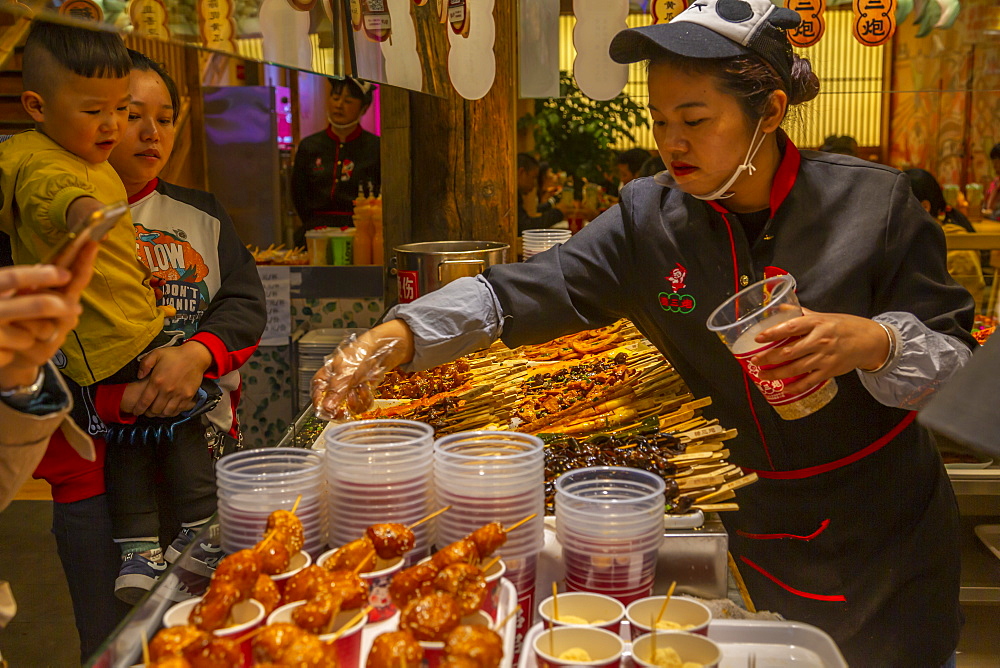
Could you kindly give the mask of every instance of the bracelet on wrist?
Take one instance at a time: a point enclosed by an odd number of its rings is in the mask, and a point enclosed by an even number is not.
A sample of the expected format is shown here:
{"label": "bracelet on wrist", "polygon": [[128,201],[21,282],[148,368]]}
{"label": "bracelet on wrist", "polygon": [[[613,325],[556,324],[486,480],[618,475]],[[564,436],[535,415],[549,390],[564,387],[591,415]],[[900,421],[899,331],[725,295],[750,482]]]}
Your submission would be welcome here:
{"label": "bracelet on wrist", "polygon": [[43,385],[45,376],[44,367],[40,367],[38,373],[34,382],[28,385],[23,385],[14,387],[7,390],[0,390],[0,398],[7,399],[18,399],[20,400],[31,399],[37,396],[41,390]]}
{"label": "bracelet on wrist", "polygon": [[879,373],[889,366],[895,357],[897,345],[895,336],[889,326],[879,321],[875,321],[883,330],[888,338],[889,350],[885,360],[877,367],[873,369],[861,369],[864,373],[874,374]]}

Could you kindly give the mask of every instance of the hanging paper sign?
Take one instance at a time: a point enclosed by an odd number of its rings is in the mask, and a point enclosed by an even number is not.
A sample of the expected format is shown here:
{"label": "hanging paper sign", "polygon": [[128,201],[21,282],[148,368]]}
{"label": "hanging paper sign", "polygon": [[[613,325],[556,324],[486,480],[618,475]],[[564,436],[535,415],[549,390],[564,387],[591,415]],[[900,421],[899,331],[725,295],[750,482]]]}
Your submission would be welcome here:
{"label": "hanging paper sign", "polygon": [[290,6],[297,11],[306,12],[311,11],[318,0],[287,0]]}
{"label": "hanging paper sign", "polygon": [[441,23],[448,23],[448,4],[449,0],[437,0],[438,6],[439,19]]}
{"label": "hanging paper sign", "polygon": [[230,52],[236,52],[235,37],[235,23],[233,19],[233,6],[231,0],[198,0],[197,7],[200,35],[206,48]]}
{"label": "hanging paper sign", "polygon": [[825,20],[826,0],[786,0],[786,7],[795,11],[800,15],[802,22],[796,27],[787,31],[788,40],[795,46],[804,48],[816,44],[825,32]]}
{"label": "hanging paper sign", "polygon": [[466,38],[469,36],[469,11],[466,4],[466,0],[448,0],[448,20],[454,33]]}
{"label": "hanging paper sign", "polygon": [[879,46],[888,41],[894,34],[896,27],[896,20],[895,16],[897,4],[896,0],[853,0],[854,23],[852,31],[856,40],[864,46]]}
{"label": "hanging paper sign", "polygon": [[128,11],[134,34],[146,37],[166,40],[170,38],[169,24],[166,7],[161,0],[130,0]]}
{"label": "hanging paper sign", "polygon": [[361,31],[363,26],[363,22],[361,4],[362,0],[350,0],[350,9],[352,26],[355,31]]}
{"label": "hanging paper sign", "polygon": [[473,100],[483,98],[492,87],[496,76],[496,57],[494,51],[496,32],[496,25],[493,17],[494,0],[467,0],[469,14],[474,6],[477,19],[475,23],[465,36],[452,31],[448,31],[449,46],[448,61],[449,78],[454,88],[463,98]]}
{"label": "hanging paper sign", "polygon": [[688,4],[687,0],[653,0],[650,4],[650,10],[653,20],[653,24],[667,23],[687,8]]}
{"label": "hanging paper sign", "polygon": [[611,100],[621,93],[628,79],[628,66],[613,61],[609,54],[609,47],[612,40],[619,31],[627,28],[626,20],[629,12],[629,0],[574,0],[573,9],[577,20],[573,32],[573,39],[577,54],[573,66],[573,73],[580,90],[593,100]]}
{"label": "hanging paper sign", "polygon": [[391,35],[391,23],[390,14],[385,5],[385,0],[361,0],[361,7],[364,33],[369,40],[376,42],[383,42],[389,39]]}
{"label": "hanging paper sign", "polygon": [[100,22],[103,20],[103,12],[100,6],[92,0],[69,0],[60,6],[59,10],[59,14],[76,19]]}

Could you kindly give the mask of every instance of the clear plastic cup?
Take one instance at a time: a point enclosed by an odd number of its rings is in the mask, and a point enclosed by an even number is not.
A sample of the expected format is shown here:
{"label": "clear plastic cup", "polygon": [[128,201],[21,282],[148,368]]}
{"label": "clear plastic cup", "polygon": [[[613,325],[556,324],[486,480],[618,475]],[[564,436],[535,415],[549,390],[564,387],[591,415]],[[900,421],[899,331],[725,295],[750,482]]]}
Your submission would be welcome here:
{"label": "clear plastic cup", "polygon": [[795,291],[795,279],[789,275],[779,275],[750,285],[729,298],[712,312],[707,322],[708,329],[716,333],[727,346],[768,402],[783,419],[792,420],[807,416],[821,409],[837,395],[837,383],[831,378],[800,393],[790,394],[784,390],[786,385],[802,378],[805,374],[774,381],[764,381],[759,378],[759,370],[778,368],[784,364],[759,367],[749,362],[753,356],[764,351],[781,347],[795,341],[799,337],[792,337],[761,345],[753,339],[766,329],[803,315]]}

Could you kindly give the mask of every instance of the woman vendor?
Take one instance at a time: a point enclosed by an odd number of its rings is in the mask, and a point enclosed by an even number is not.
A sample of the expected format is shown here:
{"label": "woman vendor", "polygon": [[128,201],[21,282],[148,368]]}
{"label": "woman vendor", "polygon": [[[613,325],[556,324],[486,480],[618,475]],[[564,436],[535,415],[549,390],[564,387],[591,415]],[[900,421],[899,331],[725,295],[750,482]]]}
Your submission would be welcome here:
{"label": "woman vendor", "polygon": [[360,127],[360,119],[372,103],[374,86],[370,83],[349,77],[342,79],[330,78],[330,93],[325,104],[329,124],[326,129],[303,139],[296,152],[292,175],[292,196],[294,205],[302,223],[301,236],[307,230],[319,227],[337,227],[352,226],[353,200],[362,192],[376,196],[380,188],[380,138]]}
{"label": "woman vendor", "polygon": [[[951,486],[931,436],[914,421],[914,411],[970,356],[973,301],[946,273],[943,232],[912,196],[907,178],[892,168],[846,156],[798,150],[780,128],[789,106],[815,98],[819,85],[807,61],[794,56],[784,32],[800,23],[797,13],[762,0],[704,0],[690,6],[669,23],[621,31],[611,43],[611,57],[623,63],[648,60],[649,105],[657,147],[669,169],[653,178],[638,178],[623,189],[621,201],[568,241],[525,262],[493,266],[481,277],[460,279],[389,314],[390,319],[338,354],[314,378],[314,400],[323,412],[337,411],[375,365],[426,368],[489,344],[499,336],[509,347],[535,343],[628,318],[670,359],[695,395],[714,398],[706,413],[738,428],[729,459],[761,479],[739,493],[740,510],[725,517],[732,552],[757,607],[823,628],[835,639],[852,666],[952,666],[960,630],[958,512]],[[831,403],[798,420],[782,420],[750,382],[727,348],[704,324],[712,309],[747,285],[780,272],[794,275],[805,314],[760,333],[757,343],[801,336],[796,342],[755,355],[756,366],[786,363],[781,369],[761,370],[762,380],[804,377],[785,386],[791,395],[835,376],[839,389]],[[660,296],[676,292],[691,297],[682,309]]]}

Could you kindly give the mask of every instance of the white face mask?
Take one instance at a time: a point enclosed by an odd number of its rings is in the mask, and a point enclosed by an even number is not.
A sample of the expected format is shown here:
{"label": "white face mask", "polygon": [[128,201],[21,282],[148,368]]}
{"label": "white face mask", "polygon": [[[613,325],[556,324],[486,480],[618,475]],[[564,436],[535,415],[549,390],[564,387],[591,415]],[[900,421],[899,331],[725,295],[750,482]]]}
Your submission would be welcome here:
{"label": "white face mask", "polygon": [[[723,199],[733,196],[734,192],[727,192],[745,170],[751,176],[756,170],[752,162],[767,135],[762,133],[758,141],[757,136],[762,120],[760,119],[755,129],[748,152],[743,162],[734,172],[728,180],[710,193],[702,195],[690,193],[693,197],[702,200],[714,200]],[[660,185],[668,187],[677,187],[677,183],[667,170],[655,174],[654,181]]]}
{"label": "white face mask", "polygon": [[356,120],[348,124],[341,125],[336,123],[328,116],[327,118],[328,122],[333,129],[341,133],[343,133],[356,127],[360,122],[360,117]]}

